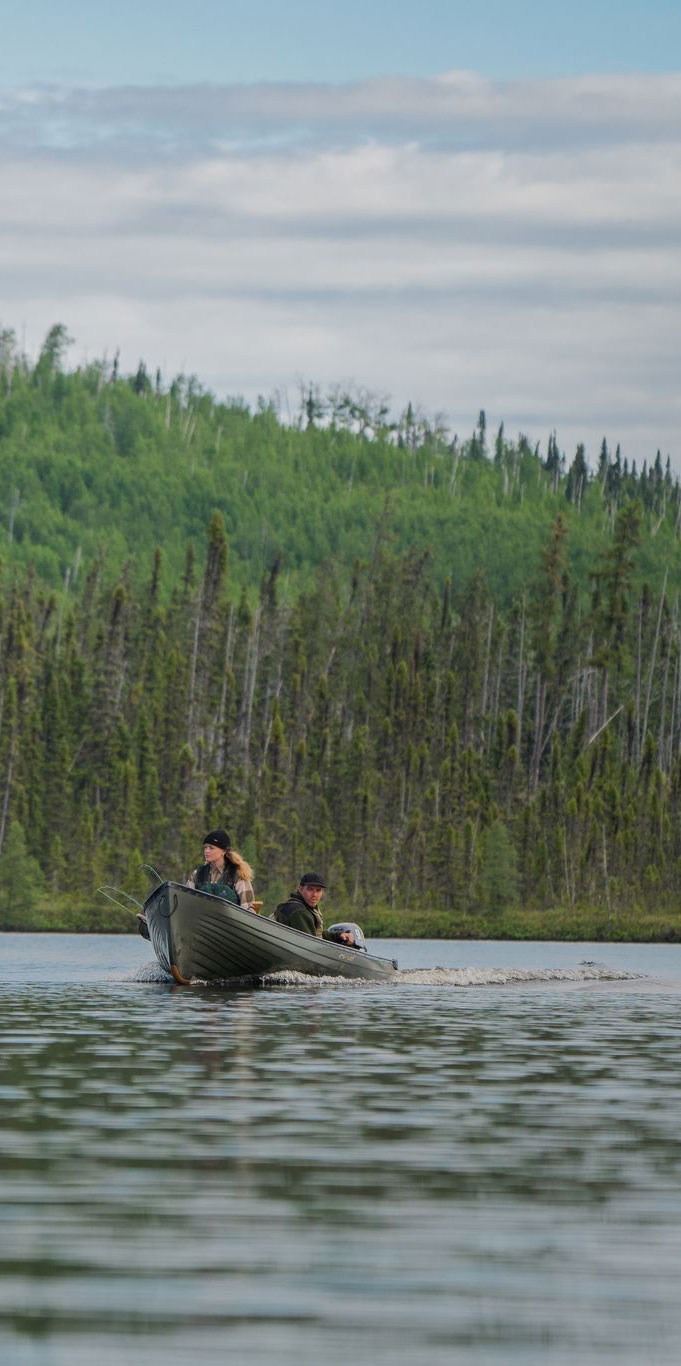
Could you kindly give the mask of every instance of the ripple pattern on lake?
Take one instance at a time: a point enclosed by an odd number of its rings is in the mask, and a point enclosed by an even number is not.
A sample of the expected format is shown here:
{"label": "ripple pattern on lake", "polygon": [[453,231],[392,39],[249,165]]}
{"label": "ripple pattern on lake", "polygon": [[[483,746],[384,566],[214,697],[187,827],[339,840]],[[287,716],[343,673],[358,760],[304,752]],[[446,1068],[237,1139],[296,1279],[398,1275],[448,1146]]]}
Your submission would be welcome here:
{"label": "ripple pattern on lake", "polygon": [[499,1366],[616,1362],[623,1366],[670,1366],[678,1361],[681,1319],[677,1287],[681,1242],[681,1100],[678,986],[649,990],[647,979],[604,977],[599,964],[583,964],[579,975],[457,983],[408,974],[405,991],[386,986],[332,991],[303,985],[257,991],[178,987],[162,982],[100,980],[69,988],[43,983],[11,985],[1,997],[0,1360],[14,1366],[245,1362],[248,1366],[332,1362]]}

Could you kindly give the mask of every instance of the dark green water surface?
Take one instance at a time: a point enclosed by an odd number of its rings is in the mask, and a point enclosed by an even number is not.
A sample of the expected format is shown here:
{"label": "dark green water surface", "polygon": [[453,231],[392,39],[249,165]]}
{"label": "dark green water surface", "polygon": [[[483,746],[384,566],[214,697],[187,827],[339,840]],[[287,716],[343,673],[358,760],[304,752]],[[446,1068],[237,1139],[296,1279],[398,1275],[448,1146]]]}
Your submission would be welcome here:
{"label": "dark green water surface", "polygon": [[[118,937],[0,935],[0,1361],[6,1366],[107,1366],[111,1363],[224,1363],[460,1363],[464,1366],[597,1363],[658,1366],[681,1359],[681,946],[418,943],[374,946],[398,957],[408,971],[391,986],[294,984],[259,990],[180,988],[159,980],[143,941]],[[585,956],[606,966],[581,968]]]}

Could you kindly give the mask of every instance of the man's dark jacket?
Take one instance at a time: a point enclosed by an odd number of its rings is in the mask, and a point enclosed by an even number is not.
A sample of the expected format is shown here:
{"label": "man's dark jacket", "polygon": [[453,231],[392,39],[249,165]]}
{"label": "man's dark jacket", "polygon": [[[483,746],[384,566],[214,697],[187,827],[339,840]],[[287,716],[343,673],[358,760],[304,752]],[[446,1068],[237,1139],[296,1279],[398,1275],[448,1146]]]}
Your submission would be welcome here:
{"label": "man's dark jacket", "polygon": [[323,937],[323,922],[321,912],[318,908],[310,908],[299,891],[294,891],[286,902],[280,903],[277,907],[273,917],[276,921],[317,937]]}

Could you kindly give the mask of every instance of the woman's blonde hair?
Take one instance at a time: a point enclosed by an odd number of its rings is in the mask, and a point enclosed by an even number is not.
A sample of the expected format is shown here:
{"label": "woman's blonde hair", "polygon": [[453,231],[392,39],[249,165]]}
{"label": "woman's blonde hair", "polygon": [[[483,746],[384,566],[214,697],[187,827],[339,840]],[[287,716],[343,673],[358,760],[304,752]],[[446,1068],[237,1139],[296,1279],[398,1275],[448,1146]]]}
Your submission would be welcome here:
{"label": "woman's blonde hair", "polygon": [[253,871],[248,863],[238,851],[230,847],[225,853],[225,857],[234,865],[241,880],[251,882],[253,881]]}

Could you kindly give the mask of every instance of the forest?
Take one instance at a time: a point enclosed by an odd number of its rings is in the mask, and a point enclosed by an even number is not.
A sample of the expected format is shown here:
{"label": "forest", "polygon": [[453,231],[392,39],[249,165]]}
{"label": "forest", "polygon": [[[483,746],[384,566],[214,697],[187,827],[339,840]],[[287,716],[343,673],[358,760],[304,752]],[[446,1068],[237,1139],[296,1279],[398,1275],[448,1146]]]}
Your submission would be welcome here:
{"label": "forest", "polygon": [[352,913],[373,934],[681,938],[677,890],[681,859],[681,624],[679,620],[681,489],[659,451],[638,470],[603,441],[597,467],[590,471],[581,446],[568,461],[551,433],[544,453],[524,437],[488,436],[484,412],[465,441],[409,408],[396,420],[370,395],[302,389],[297,413],[282,415],[274,402],[220,404],[192,380],[119,374],[116,361],[65,369],[66,330],[53,327],[35,364],[19,354],[11,331],[0,332],[0,510],[4,523],[0,594],[0,928],[135,928],[95,893],[111,882],[142,898],[148,888],[143,861],[178,879],[197,861],[204,827],[224,825],[255,868],[257,893],[271,910],[308,864],[326,873],[333,916]]}

